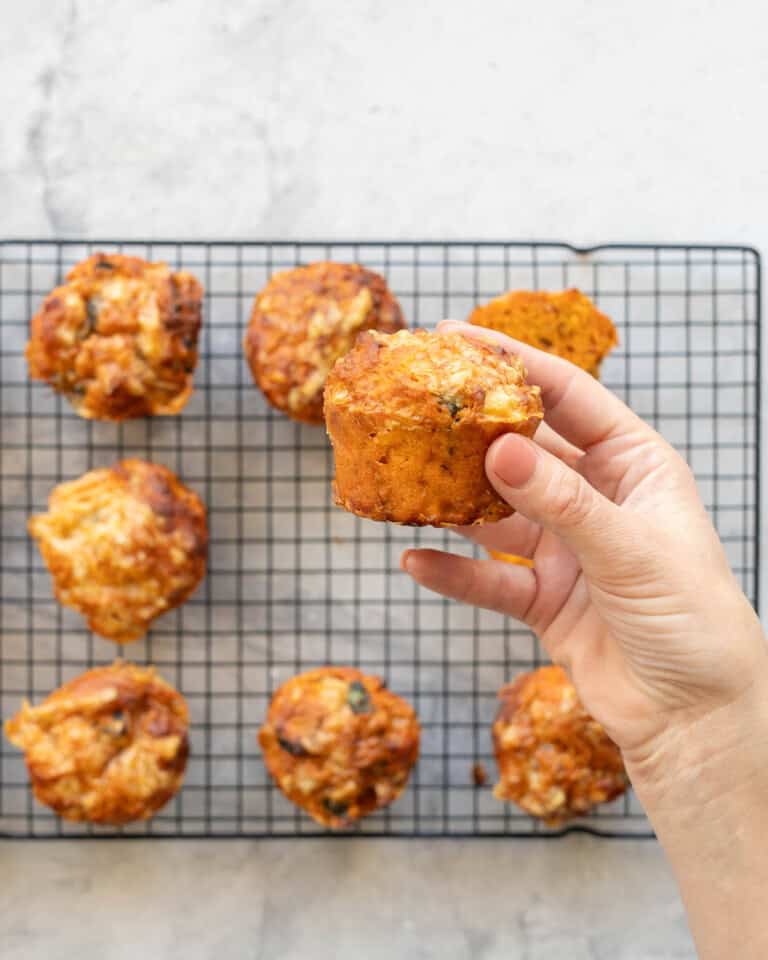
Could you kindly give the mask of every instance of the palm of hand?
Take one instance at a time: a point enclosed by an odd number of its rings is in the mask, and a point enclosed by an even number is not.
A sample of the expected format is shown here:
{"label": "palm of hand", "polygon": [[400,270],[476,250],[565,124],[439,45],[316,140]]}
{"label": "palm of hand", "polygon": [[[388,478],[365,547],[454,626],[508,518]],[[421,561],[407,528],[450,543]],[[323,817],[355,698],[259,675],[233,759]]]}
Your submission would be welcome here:
{"label": "palm of hand", "polygon": [[[724,584],[733,582],[715,532],[696,494],[694,481],[683,461],[665,444],[640,433],[609,440],[572,459],[572,466],[598,491],[621,508],[626,517],[626,542],[605,545],[616,554],[612,561],[584,570],[578,559],[557,535],[519,516],[483,540],[494,549],[513,552],[526,543],[536,571],[535,592],[524,617],[554,661],[568,668],[589,712],[604,724],[612,738],[626,748],[651,739],[669,722],[671,714],[687,713],[724,683],[738,689],[750,676],[748,664],[725,662],[713,676],[713,660],[726,657],[723,639],[729,627],[716,601],[718,584],[697,584],[696,568],[711,570],[713,562],[720,570]],[[702,604],[701,590],[712,592],[711,600]],[[669,509],[684,502],[686,509]]]}
{"label": "palm of hand", "polygon": [[[753,643],[730,651],[724,641],[741,617],[745,634],[753,629],[754,613],[735,585],[716,535],[699,499],[691,472],[674,450],[642,424],[638,429],[592,445],[584,454],[544,429],[538,437],[541,446],[563,459],[611,504],[612,518],[600,532],[600,550],[580,560],[559,535],[518,513],[501,523],[459,531],[488,549],[531,557],[535,569],[491,560],[471,560],[422,550],[416,579],[441,592],[500,611],[528,623],[553,660],[567,667],[589,712],[604,725],[610,736],[626,750],[650,741],[674,719],[686,720],[711,704],[737,695],[749,681],[759,647]],[[578,527],[590,505],[553,488],[544,494],[548,502],[563,504],[559,524]]]}

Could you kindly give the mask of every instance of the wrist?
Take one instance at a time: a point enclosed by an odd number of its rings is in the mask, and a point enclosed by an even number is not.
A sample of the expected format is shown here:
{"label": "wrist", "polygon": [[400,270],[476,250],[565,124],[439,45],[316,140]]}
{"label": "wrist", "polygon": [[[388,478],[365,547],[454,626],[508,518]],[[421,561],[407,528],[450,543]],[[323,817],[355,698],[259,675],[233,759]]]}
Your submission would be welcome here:
{"label": "wrist", "polygon": [[677,878],[701,958],[762,958],[768,955],[768,928],[764,922],[763,892],[768,886],[768,861],[766,839],[768,831],[768,671],[760,668],[742,695],[687,724],[671,725],[649,749],[633,751],[625,755],[628,772]]}
{"label": "wrist", "polygon": [[751,802],[755,797],[768,795],[768,657],[754,673],[750,684],[734,699],[701,714],[673,721],[651,742],[625,752],[624,759],[629,777],[640,800],[658,832],[666,824],[684,823],[690,828],[692,816],[702,825],[710,814],[719,820],[727,807]]}

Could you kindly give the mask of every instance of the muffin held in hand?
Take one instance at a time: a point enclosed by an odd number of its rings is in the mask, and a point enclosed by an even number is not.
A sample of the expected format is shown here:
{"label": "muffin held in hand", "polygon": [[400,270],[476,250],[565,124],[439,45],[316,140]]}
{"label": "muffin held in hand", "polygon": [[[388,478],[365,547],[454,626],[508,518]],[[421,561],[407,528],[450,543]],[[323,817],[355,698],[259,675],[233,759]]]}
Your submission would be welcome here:
{"label": "muffin held in hand", "polygon": [[565,672],[558,666],[549,666],[518,676],[514,682],[502,688],[499,693],[501,704],[493,726],[493,737],[500,778],[494,790],[497,799],[514,802],[530,815],[541,818],[550,826],[558,826],[569,819],[586,814],[595,805],[612,800],[626,791],[627,781],[619,749],[608,737],[600,724],[587,714]]}
{"label": "muffin held in hand", "polygon": [[604,358],[618,342],[617,332],[610,318],[601,312],[589,298],[575,288],[559,292],[512,291],[475,308],[468,319],[470,323],[495,330],[566,359],[597,377]]}
{"label": "muffin held in hand", "polygon": [[259,737],[266,767],[284,794],[293,802],[304,809],[320,824],[335,829],[342,828],[397,799],[405,786],[411,769],[418,757],[420,729],[413,707],[385,688],[380,678],[366,675],[352,668],[324,667],[292,677],[276,691]]}
{"label": "muffin held in hand", "polygon": [[90,628],[104,637],[122,643],[141,638],[154,618],[186,601],[205,574],[208,535],[205,508],[197,495],[183,485],[167,467],[131,458],[107,468],[93,470],[74,481],[59,484],[50,494],[48,513],[30,517],[29,532],[35,538],[53,578],[57,600],[79,611],[87,620]]}
{"label": "muffin held in hand", "polygon": [[97,253],[73,267],[65,284],[52,290],[31,322],[31,335],[26,351],[31,378],[48,381],[56,391],[65,395],[78,413],[85,418],[119,420],[157,414],[176,414],[184,407],[192,392],[193,373],[198,359],[197,346],[203,291],[199,282],[188,272],[172,272],[165,263],[149,263],[136,257]]}
{"label": "muffin held in hand", "polygon": [[267,285],[256,297],[243,346],[255,381],[271,404],[296,420],[319,424],[323,422],[323,390],[327,376],[337,359],[349,351],[361,331],[371,329],[392,332],[404,327],[400,306],[389,290],[383,277],[359,265],[328,262],[319,262],[274,274]]}
{"label": "muffin held in hand", "polygon": [[509,431],[532,437],[543,415],[539,387],[528,385],[522,362],[496,342],[470,339],[458,333],[437,333],[418,330],[387,335],[373,332],[362,334],[353,350],[337,363],[328,379],[325,395],[326,424],[335,454],[336,471],[334,489],[336,503],[359,516],[411,525],[450,526],[496,521],[513,512],[488,483],[484,467],[486,451],[494,439]]}
{"label": "muffin held in hand", "polygon": [[118,661],[112,665],[87,671],[50,694],[40,705],[34,707],[25,701],[20,711],[4,725],[7,738],[24,752],[33,791],[37,800],[68,820],[107,824],[122,824],[151,817],[175,795],[181,786],[188,756],[188,707],[183,697],[153,670]]}

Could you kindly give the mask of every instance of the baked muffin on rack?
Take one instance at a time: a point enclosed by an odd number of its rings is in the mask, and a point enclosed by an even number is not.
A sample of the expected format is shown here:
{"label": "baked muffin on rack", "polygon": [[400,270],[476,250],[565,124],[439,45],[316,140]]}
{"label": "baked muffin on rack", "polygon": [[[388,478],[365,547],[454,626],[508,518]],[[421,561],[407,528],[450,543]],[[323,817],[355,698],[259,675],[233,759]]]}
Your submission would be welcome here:
{"label": "baked muffin on rack", "polygon": [[485,477],[484,457],[492,441],[508,431],[532,437],[543,415],[539,387],[528,385],[522,362],[499,343],[468,338],[458,333],[441,333],[418,330],[385,335],[374,331],[360,335],[356,346],[338,362],[329,376],[325,394],[326,425],[334,449],[336,469],[334,488],[336,503],[358,516],[413,525],[451,526],[493,522],[512,513],[512,509],[498,496]]}
{"label": "baked muffin on rack", "polygon": [[509,336],[566,359],[598,377],[602,360],[618,342],[617,332],[610,318],[599,310],[591,300],[577,289],[573,288],[560,292],[511,291],[475,308],[468,318],[470,323],[499,331]]}
{"label": "baked muffin on rack", "polygon": [[272,699],[266,721],[258,735],[267,769],[284,794],[323,826],[339,829],[396,800],[405,787],[410,771],[418,757],[420,729],[413,707],[385,688],[381,679],[347,667],[323,667],[292,677],[279,688]]}
{"label": "baked muffin on rack", "polygon": [[323,390],[327,376],[337,359],[349,351],[361,331],[374,329],[392,333],[404,326],[401,309],[382,276],[356,264],[317,262],[274,274],[255,299],[249,325],[244,338],[244,350],[255,381],[271,404],[296,420],[320,425],[323,421]]}
{"label": "baked muffin on rack", "polygon": [[107,824],[122,824],[151,817],[176,794],[182,783],[188,755],[188,707],[183,697],[151,668],[143,668],[117,660],[113,665],[89,670],[55,690],[37,707],[25,701],[18,713],[4,724],[7,738],[24,752],[32,788],[36,799],[67,820]]}
{"label": "baked muffin on rack", "polygon": [[500,706],[492,729],[495,752],[500,777],[493,794],[500,800],[514,802],[532,816],[543,819],[549,826],[558,826],[568,820],[588,813],[593,806],[609,801],[624,793],[628,783],[619,749],[608,737],[600,724],[587,714],[565,672],[559,666],[547,666],[519,676],[499,691]]}
{"label": "baked muffin on rack", "polygon": [[48,381],[56,391],[66,396],[76,411],[83,417],[116,421],[155,414],[176,414],[184,407],[192,392],[193,373],[198,360],[197,343],[201,319],[203,288],[196,278],[188,272],[172,272],[166,263],[150,263],[137,257],[98,253],[77,264],[69,273],[64,284],[52,290],[31,322],[31,337],[25,350],[31,378]]}
{"label": "baked muffin on rack", "polygon": [[136,459],[127,459],[108,468],[94,469],[76,480],[60,484],[50,494],[47,513],[31,517],[28,526],[52,575],[57,600],[81,613],[95,632],[120,644],[142,638],[154,618],[186,601],[205,575],[208,534],[205,508],[197,495],[183,485],[168,468]]}

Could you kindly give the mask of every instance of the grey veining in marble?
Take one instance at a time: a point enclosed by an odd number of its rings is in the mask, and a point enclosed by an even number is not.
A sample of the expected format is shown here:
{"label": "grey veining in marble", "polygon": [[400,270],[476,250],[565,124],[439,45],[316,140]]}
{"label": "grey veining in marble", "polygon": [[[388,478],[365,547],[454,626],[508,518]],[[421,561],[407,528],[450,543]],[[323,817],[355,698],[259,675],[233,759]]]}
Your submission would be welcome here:
{"label": "grey veining in marble", "polygon": [[625,238],[763,242],[768,227],[767,159],[758,116],[768,85],[764,69],[764,8],[755,0],[722,4],[649,0],[641,14],[633,4],[510,3],[488,0],[467,10],[438,0],[346,3],[341,0],[232,0],[217,5],[198,0],[32,0],[2,6],[0,40],[3,98],[0,204],[5,234],[73,234],[137,236],[463,236],[568,239],[583,243]]}
{"label": "grey veining in marble", "polygon": [[[7,236],[222,237],[449,237],[560,238],[582,243],[628,238],[748,242],[764,247],[768,237],[768,153],[764,146],[764,104],[768,102],[764,5],[756,0],[715,3],[546,2],[461,4],[330,0],[27,0],[0,5],[0,232]],[[607,843],[574,837],[558,843],[384,842],[9,844],[0,846],[3,887],[0,941],[3,960],[42,957],[158,958],[279,957],[527,958],[531,960],[679,960],[693,956],[678,896],[660,851],[653,843]]]}

